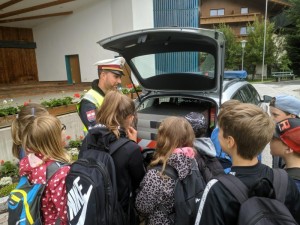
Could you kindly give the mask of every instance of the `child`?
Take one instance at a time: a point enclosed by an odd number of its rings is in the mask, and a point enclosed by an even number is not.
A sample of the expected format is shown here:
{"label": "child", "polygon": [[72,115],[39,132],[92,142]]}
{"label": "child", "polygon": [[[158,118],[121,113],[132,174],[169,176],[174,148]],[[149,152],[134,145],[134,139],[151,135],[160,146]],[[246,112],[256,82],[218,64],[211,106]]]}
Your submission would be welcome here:
{"label": "child", "polygon": [[289,118],[282,121],[276,124],[275,132],[270,144],[271,152],[272,156],[278,156],[283,158],[285,162],[285,169],[291,178],[293,178],[300,192],[300,119],[296,118]]}
{"label": "child", "polygon": [[39,104],[34,103],[30,103],[27,105],[23,106],[20,110],[16,119],[12,122],[11,129],[12,138],[13,142],[12,149],[13,156],[14,156],[20,160],[21,159],[25,157],[25,152],[22,148],[22,142],[21,142],[23,134],[24,129],[29,122],[30,122],[33,117],[32,116],[35,118],[42,115],[49,115],[47,109],[43,106]]}
{"label": "child", "polygon": [[[216,150],[216,156],[220,162],[224,169],[225,174],[226,173],[230,172],[230,168],[232,164],[231,157],[222,150],[218,137],[219,131],[219,127],[217,127],[212,131],[211,138]],[[234,105],[240,104],[241,102],[237,100],[233,99],[234,100],[229,100],[223,103],[220,107],[220,109],[219,114],[220,112],[220,111],[225,110],[230,107]]]}
{"label": "child", "polygon": [[214,176],[216,176],[219,174],[224,173],[222,166],[216,157],[216,151],[213,143],[210,138],[204,137],[207,132],[208,126],[207,121],[203,114],[195,112],[191,112],[185,116],[185,117],[192,127],[196,138],[195,137],[194,143],[194,147],[197,151],[195,157],[197,161],[199,169],[206,183]]}
{"label": "child", "polygon": [[[63,142],[63,126],[59,120],[55,117],[50,115],[35,117],[28,118],[28,123],[23,131],[22,144],[23,148],[26,152],[27,156],[20,161],[20,176],[28,176],[29,181],[35,184],[38,183],[46,183],[46,170],[47,166],[54,162],[67,163],[71,162],[70,157],[64,149]],[[62,166],[51,178],[48,182],[42,197],[41,208],[43,224],[55,224],[56,220],[60,220],[61,224],[68,224],[66,208],[66,201],[65,178],[69,171],[70,167],[68,166]]]}
{"label": "child", "polygon": [[[168,215],[174,211],[174,204],[175,200],[174,198],[175,180],[163,174],[167,164],[168,165],[174,168],[177,172],[180,180],[184,179],[191,171],[193,159],[194,161],[195,152],[193,148],[193,144],[195,136],[192,127],[185,118],[179,117],[168,117],[162,121],[158,129],[156,150],[148,171],[145,176],[140,186],[140,191],[137,195],[136,202],[136,208],[141,215],[146,217],[147,224],[151,225],[158,224],[162,224],[166,225],[171,224],[171,220]],[[162,165],[162,171],[152,168],[160,164]]]}
{"label": "child", "polygon": [[137,222],[133,210],[133,205],[131,208],[130,201],[131,201],[130,196],[135,197],[135,193],[139,185],[145,174],[145,169],[143,164],[143,160],[139,145],[134,142],[137,140],[137,132],[132,126],[135,114],[135,106],[133,101],[128,97],[116,91],[111,91],[106,94],[102,105],[97,114],[96,119],[98,124],[91,128],[83,142],[79,156],[79,158],[84,158],[88,153],[88,145],[101,147],[104,149],[109,149],[109,145],[117,140],[121,137],[131,139],[132,141],[125,144],[112,155],[115,166],[116,172],[118,196],[118,200],[121,204],[123,211],[127,214],[130,209],[130,224],[136,224]]}
{"label": "child", "polygon": [[[270,103],[270,113],[273,119],[276,123],[289,118],[299,118],[300,116],[300,100],[293,96],[287,95],[280,95],[273,98],[272,99]],[[273,156],[273,167],[276,168],[283,168],[285,164],[285,163],[281,158],[277,156]]]}
{"label": "child", "polygon": [[[222,149],[231,156],[232,160],[231,174],[238,178],[250,189],[262,178],[266,178],[273,182],[273,170],[267,166],[260,163],[257,157],[272,138],[274,131],[274,123],[269,115],[260,108],[252,104],[241,103],[222,110],[218,116],[218,122],[220,130],[219,135],[219,139]],[[211,225],[228,224],[228,225],[237,224],[240,206],[239,202],[230,191],[226,189],[224,185],[216,179],[212,179],[205,188],[198,212],[195,224]],[[285,200],[285,204],[298,223],[300,222],[300,196],[296,186],[292,179],[289,178],[287,192]]]}

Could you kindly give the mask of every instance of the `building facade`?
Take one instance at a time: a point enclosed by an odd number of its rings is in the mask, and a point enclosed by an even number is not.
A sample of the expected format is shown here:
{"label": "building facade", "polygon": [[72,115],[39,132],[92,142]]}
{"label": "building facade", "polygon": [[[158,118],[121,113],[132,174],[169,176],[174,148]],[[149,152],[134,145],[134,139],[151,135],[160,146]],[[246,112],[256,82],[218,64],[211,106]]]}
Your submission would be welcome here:
{"label": "building facade", "polygon": [[[215,27],[219,24],[223,23],[231,27],[237,37],[241,39],[247,37],[247,27],[248,23],[254,22],[256,18],[260,19],[264,19],[265,11],[266,1],[258,0],[254,0],[250,1],[246,0],[201,0],[200,9],[200,27],[205,28],[211,29]],[[267,15],[269,19],[281,13],[284,8],[290,6],[286,1],[282,0],[268,0],[268,6]]]}

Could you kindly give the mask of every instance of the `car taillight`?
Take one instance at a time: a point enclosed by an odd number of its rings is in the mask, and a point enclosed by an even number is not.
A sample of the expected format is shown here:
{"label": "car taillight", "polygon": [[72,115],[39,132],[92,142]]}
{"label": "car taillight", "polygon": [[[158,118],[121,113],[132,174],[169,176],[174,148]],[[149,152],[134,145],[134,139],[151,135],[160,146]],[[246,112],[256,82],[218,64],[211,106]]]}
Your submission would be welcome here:
{"label": "car taillight", "polygon": [[216,112],[216,108],[214,107],[213,106],[210,110],[210,128],[213,128],[215,125],[215,120]]}

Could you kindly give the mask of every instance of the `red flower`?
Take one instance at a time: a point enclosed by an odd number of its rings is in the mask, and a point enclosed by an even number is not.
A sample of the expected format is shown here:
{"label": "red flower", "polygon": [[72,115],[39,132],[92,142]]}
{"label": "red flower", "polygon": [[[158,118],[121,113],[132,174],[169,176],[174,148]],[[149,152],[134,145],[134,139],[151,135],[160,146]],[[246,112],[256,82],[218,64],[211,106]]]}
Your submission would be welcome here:
{"label": "red flower", "polygon": [[29,103],[28,102],[24,102],[24,106],[27,106]]}
{"label": "red flower", "polygon": [[4,160],[0,160],[0,165],[3,165],[4,164]]}
{"label": "red flower", "polygon": [[70,140],[71,138],[70,134],[69,136],[68,134],[66,137],[67,140]]}
{"label": "red flower", "polygon": [[74,98],[80,98],[82,96],[78,93],[75,93],[74,96]]}
{"label": "red flower", "polygon": [[79,140],[81,140],[85,139],[84,138],[81,134],[79,138],[81,139]]}
{"label": "red flower", "polygon": [[126,87],[129,88],[133,88],[133,84],[127,84]]}

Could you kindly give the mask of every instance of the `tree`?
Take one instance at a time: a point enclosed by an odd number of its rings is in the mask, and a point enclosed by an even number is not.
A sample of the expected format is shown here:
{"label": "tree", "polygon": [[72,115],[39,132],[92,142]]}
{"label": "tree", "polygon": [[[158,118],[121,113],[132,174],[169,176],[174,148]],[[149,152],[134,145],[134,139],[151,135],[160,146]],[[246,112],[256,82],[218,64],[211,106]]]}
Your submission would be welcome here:
{"label": "tree", "polygon": [[[263,56],[264,34],[264,22],[260,22],[257,18],[251,25],[250,22],[247,26],[248,35],[247,42],[245,49],[244,64],[246,65],[244,66],[252,75],[252,81],[256,74],[256,65],[262,63]],[[276,50],[275,45],[273,38],[274,30],[274,24],[267,22],[266,31],[265,54],[265,64],[272,65],[275,61],[276,56],[275,51]]]}
{"label": "tree", "polygon": [[289,21],[289,26],[285,27],[284,30],[285,35],[287,43],[287,48],[286,48],[289,59],[291,62],[291,67],[295,74],[299,75],[300,73],[300,16],[299,18],[300,12],[300,0],[289,0],[289,1],[292,5],[293,6],[284,11]]}
{"label": "tree", "polygon": [[241,55],[242,49],[241,51],[241,46],[237,44],[237,40],[233,31],[230,27],[224,24],[219,24],[217,28],[215,28],[222,32],[223,32],[226,41],[225,46],[225,69],[227,70],[231,70],[238,69],[239,65],[241,65]]}

